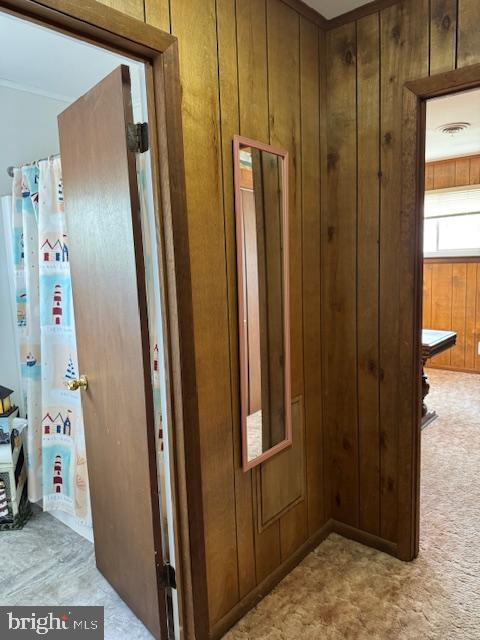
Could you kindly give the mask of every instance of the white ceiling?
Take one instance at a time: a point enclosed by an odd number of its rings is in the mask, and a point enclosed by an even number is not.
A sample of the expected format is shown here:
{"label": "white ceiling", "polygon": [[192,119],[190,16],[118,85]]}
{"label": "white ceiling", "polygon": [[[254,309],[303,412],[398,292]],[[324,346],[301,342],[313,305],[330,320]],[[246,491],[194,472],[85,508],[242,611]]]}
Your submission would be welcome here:
{"label": "white ceiling", "polygon": [[59,151],[57,115],[114,69],[123,63],[130,65],[134,112],[142,101],[140,80],[142,72],[141,64],[31,23],[17,19],[0,12],[0,195],[11,191],[11,180],[6,171],[7,166],[17,166],[55,153]]}
{"label": "white ceiling", "polygon": [[371,2],[371,0],[303,0],[306,4],[316,10],[327,19],[331,19],[345,13]]}
{"label": "white ceiling", "polygon": [[[453,157],[480,154],[480,90],[473,90],[431,100],[427,104],[426,161],[440,160]],[[437,131],[438,127],[451,122],[470,122],[472,126],[464,132],[451,136]]]}
{"label": "white ceiling", "polygon": [[126,59],[105,50],[99,56],[99,50],[91,45],[68,37],[23,20],[0,14],[0,84],[14,88],[32,91],[52,98],[71,102],[85,93],[95,84]]}

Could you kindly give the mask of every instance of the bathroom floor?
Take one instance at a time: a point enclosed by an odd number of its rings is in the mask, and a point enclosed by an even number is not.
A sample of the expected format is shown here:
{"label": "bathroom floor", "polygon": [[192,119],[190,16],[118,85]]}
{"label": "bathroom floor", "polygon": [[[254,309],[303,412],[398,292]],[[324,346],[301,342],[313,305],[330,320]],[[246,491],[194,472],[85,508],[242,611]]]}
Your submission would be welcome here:
{"label": "bathroom floor", "polygon": [[79,605],[103,606],[105,618],[105,640],[151,640],[153,636],[123,602],[95,567],[93,545],[47,513],[36,511],[23,530],[0,532],[1,563],[0,567],[0,606],[19,605],[58,606]]}

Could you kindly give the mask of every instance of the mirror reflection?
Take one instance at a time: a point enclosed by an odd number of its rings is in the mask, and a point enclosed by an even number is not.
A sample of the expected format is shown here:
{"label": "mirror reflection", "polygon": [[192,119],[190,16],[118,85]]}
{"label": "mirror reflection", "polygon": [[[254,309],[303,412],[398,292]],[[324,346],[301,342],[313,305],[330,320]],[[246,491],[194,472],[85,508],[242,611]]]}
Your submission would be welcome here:
{"label": "mirror reflection", "polygon": [[287,227],[287,177],[286,154],[266,147],[260,148],[246,142],[238,142],[237,191],[237,231],[240,239],[239,254],[239,286],[239,305],[241,317],[243,443],[244,469],[251,468],[291,443],[290,423],[289,352],[288,291],[288,237],[285,231]]}

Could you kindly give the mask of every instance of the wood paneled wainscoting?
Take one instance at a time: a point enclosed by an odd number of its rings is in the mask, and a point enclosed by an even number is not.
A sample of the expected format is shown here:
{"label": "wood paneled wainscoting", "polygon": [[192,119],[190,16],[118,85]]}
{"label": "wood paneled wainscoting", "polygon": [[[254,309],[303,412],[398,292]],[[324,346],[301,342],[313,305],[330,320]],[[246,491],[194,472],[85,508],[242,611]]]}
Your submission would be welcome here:
{"label": "wood paneled wainscoting", "polygon": [[423,327],[456,331],[458,335],[456,347],[431,359],[429,366],[460,371],[480,373],[480,257],[473,258],[439,258],[425,259],[424,266],[423,301]]}

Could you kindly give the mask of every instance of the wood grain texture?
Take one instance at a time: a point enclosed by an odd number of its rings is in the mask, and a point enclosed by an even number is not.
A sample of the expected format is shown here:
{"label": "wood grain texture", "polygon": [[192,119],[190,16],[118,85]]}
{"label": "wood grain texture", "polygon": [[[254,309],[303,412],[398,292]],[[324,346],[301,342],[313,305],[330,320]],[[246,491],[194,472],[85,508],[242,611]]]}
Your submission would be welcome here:
{"label": "wood grain texture", "polygon": [[[166,631],[165,595],[158,582],[157,565],[162,556],[153,417],[153,397],[149,360],[149,345],[141,229],[137,213],[139,205],[134,154],[128,151],[125,133],[126,125],[133,120],[128,66],[118,68],[58,116],[64,188],[67,200],[66,211],[72,247],[71,264],[80,370],[89,378],[89,388],[81,395],[85,425],[96,561],[98,568],[120,595],[157,638]],[[120,393],[117,385],[111,385],[111,366],[129,390],[128,394]],[[135,514],[135,518],[125,521],[125,511]],[[112,240],[108,247],[103,243],[107,233]],[[132,432],[132,424],[140,427]],[[90,231],[85,235],[85,224]]]}
{"label": "wood grain texture", "polygon": [[144,4],[143,0],[99,0],[99,2],[137,19],[143,21],[145,16],[144,15]]}
{"label": "wood grain texture", "polygon": [[380,529],[380,519],[379,392],[379,285],[378,270],[379,266],[380,206],[380,110],[379,106],[380,74],[379,52],[380,42],[379,18],[377,13],[357,21],[357,83],[358,151],[357,155],[358,169],[358,203],[357,238],[358,246],[357,267],[358,271],[357,296],[358,409],[359,431],[359,528],[378,536]]}
{"label": "wood grain texture", "polygon": [[474,369],[480,373],[480,267],[477,263],[476,288],[476,318],[474,340],[474,353],[475,357],[474,364]]}
{"label": "wood grain texture", "polygon": [[232,145],[233,136],[240,131],[240,118],[238,72],[239,61],[237,45],[237,33],[236,4],[235,0],[217,3],[217,29],[220,101],[222,137],[223,182],[228,290],[230,353],[230,373],[233,431],[235,478],[235,503],[237,518],[237,554],[238,560],[239,594],[241,599],[256,586],[255,549],[255,525],[253,517],[252,473],[244,474],[242,467],[242,453],[240,419],[239,377],[238,326],[236,275],[237,271],[235,233],[234,188],[233,178]]}
{"label": "wood grain texture", "polygon": [[443,259],[439,261],[428,260],[424,268],[424,290],[423,297],[424,319],[423,327],[428,328],[436,328],[457,331],[457,345],[450,350],[450,357],[437,356],[431,360],[430,366],[434,367],[467,372],[476,370],[475,355],[477,348],[477,339],[475,333],[475,328],[479,312],[477,308],[477,271],[480,258],[470,259]]}
{"label": "wood grain texture", "polygon": [[480,184],[480,157],[476,156],[470,160],[470,185]]}
{"label": "wood grain texture", "polygon": [[225,225],[221,176],[222,164],[215,1],[193,0],[187,4],[171,3],[172,32],[178,35],[183,93],[183,116],[186,183],[192,278],[193,309],[202,459],[202,480],[207,576],[210,620],[212,624],[234,605],[239,599],[235,498],[235,476],[230,371],[229,365],[230,355],[225,244]]}
{"label": "wood grain texture", "polygon": [[[452,288],[453,264],[438,264],[432,273],[432,308],[431,329],[448,330],[452,325]],[[451,361],[451,349],[431,359],[433,364],[442,365],[440,364],[450,365]]]}
{"label": "wood grain texture", "polygon": [[448,160],[430,162],[426,164],[425,179],[425,189],[430,190],[475,185],[480,184],[480,156],[475,155],[458,158],[452,158]]}
{"label": "wood grain texture", "polygon": [[422,324],[425,329],[431,326],[432,310],[432,276],[433,264],[424,264],[423,281],[423,317]]}
{"label": "wood grain texture", "polygon": [[269,128],[268,84],[266,10],[265,1],[251,0],[236,0],[237,20],[238,71],[240,127],[241,135],[267,143],[270,143]]}
{"label": "wood grain texture", "polygon": [[[381,438],[381,537],[393,542],[397,541],[399,496],[398,489],[398,430],[401,419],[411,420],[409,403],[407,397],[408,380],[404,396],[399,394],[399,377],[396,371],[400,358],[404,357],[408,368],[410,353],[399,349],[404,340],[409,340],[410,323],[413,317],[413,258],[414,243],[410,240],[415,233],[413,222],[406,215],[402,217],[402,182],[398,172],[402,159],[402,127],[404,83],[408,80],[428,75],[428,64],[429,2],[424,0],[416,2],[402,2],[381,12],[381,125],[382,147],[381,156],[382,172],[381,195],[380,276],[380,404]],[[416,187],[414,183],[409,185],[412,190]]]}
{"label": "wood grain texture", "polygon": [[441,162],[435,163],[434,170],[434,189],[442,189],[454,187],[456,184],[456,163],[451,161],[443,161]]}
{"label": "wood grain texture", "polygon": [[305,466],[304,419],[302,401],[301,397],[292,399],[292,426],[293,438],[292,447],[285,456],[279,455],[272,458],[261,465],[260,472],[257,476],[257,490],[261,499],[258,504],[258,523],[262,529],[270,524],[274,519],[278,519],[282,513],[286,512],[295,503],[305,498]]}
{"label": "wood grain texture", "polygon": [[451,350],[451,358],[450,362],[451,366],[461,368],[465,367],[465,346],[466,342],[465,329],[466,320],[467,272],[467,264],[459,264],[452,264],[452,303],[451,322],[452,330],[457,332],[457,340],[456,344]]}
{"label": "wood grain texture", "polygon": [[[467,295],[466,308],[465,340],[466,344],[465,349],[465,365],[466,369],[475,369],[477,364],[476,359],[478,341],[480,341],[480,335],[477,329],[477,314],[480,314],[480,308],[477,304],[477,300],[475,295]],[[467,291],[474,291],[480,289],[480,270],[478,264],[472,263],[467,265]]]}
{"label": "wood grain texture", "polygon": [[434,74],[455,69],[456,61],[456,40],[457,18],[457,0],[431,0],[430,33],[430,73]]}
{"label": "wood grain texture", "polygon": [[328,445],[327,456],[331,486],[332,514],[334,518],[353,526],[358,526],[358,445],[357,412],[356,282],[357,246],[356,226],[357,214],[356,175],[357,169],[356,156],[357,134],[356,107],[356,27],[352,24],[327,32],[327,72],[328,188],[327,241],[324,264],[326,289],[325,330],[328,337],[325,345],[326,363],[326,417],[328,428]]}
{"label": "wood grain texture", "polygon": [[478,45],[478,26],[480,19],[480,4],[475,0],[458,0],[458,36],[457,67],[463,67],[480,62],[480,48]]}
{"label": "wood grain texture", "polygon": [[144,0],[145,21],[149,24],[162,30],[170,34],[171,27],[170,22],[170,7],[169,0]]}
{"label": "wood grain texture", "polygon": [[[298,14],[280,0],[267,0],[268,64],[269,115],[270,119],[270,143],[281,147],[289,152],[289,213],[290,267],[290,329],[291,351],[291,397],[302,396],[302,405],[304,392],[303,367],[303,300],[302,277],[302,188],[300,82],[300,24]],[[305,500],[284,515],[280,521],[281,554],[283,560],[307,539],[307,509]],[[286,460],[297,455],[289,449],[278,455]],[[303,456],[305,456],[304,443],[306,438],[302,435]],[[279,481],[285,481],[279,474]],[[284,99],[288,93],[289,100]],[[306,427],[302,423],[301,430]],[[286,468],[292,468],[291,463]]]}
{"label": "wood grain texture", "polygon": [[302,267],[303,289],[303,332],[305,403],[306,455],[308,495],[308,527],[310,535],[317,530],[325,523],[324,492],[323,474],[324,470],[322,427],[322,394],[317,391],[322,388],[321,311],[321,224],[320,197],[325,185],[321,182],[320,169],[320,64],[319,39],[318,29],[302,17],[300,23],[300,66],[302,161],[303,263]]}

